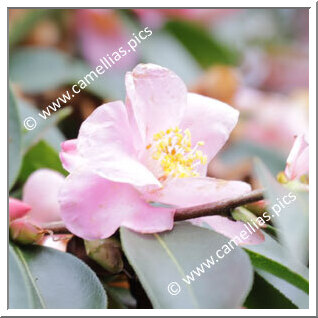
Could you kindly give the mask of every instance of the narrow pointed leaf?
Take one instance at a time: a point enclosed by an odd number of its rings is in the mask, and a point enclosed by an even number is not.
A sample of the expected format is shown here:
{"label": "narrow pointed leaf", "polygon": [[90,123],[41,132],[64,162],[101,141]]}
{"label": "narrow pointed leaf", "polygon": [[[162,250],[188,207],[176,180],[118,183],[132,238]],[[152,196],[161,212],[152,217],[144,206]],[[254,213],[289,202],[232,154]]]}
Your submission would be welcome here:
{"label": "narrow pointed leaf", "polygon": [[[309,218],[308,193],[291,190],[278,183],[270,173],[266,167],[261,161],[257,160],[255,163],[255,169],[258,177],[263,187],[267,189],[266,196],[269,202],[269,207],[272,218],[271,219],[274,225],[279,229],[278,236],[279,240],[296,259],[298,259],[306,265],[308,261],[309,235]],[[292,195],[296,199],[291,200]],[[289,203],[282,203],[288,200]]]}

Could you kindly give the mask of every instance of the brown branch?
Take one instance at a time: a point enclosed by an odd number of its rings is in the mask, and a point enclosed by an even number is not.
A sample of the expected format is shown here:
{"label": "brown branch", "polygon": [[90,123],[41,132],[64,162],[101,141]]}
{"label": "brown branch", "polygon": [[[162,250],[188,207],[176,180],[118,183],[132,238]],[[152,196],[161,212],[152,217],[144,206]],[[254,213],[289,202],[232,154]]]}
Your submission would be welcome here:
{"label": "brown branch", "polygon": [[61,221],[57,221],[59,222],[52,222],[43,224],[42,227],[43,229],[48,231],[47,235],[48,233],[49,235],[51,231],[52,232],[55,234],[70,234],[71,232],[66,228],[64,223]]}
{"label": "brown branch", "polygon": [[206,216],[221,215],[225,216],[229,216],[232,209],[250,203],[258,201],[264,199],[263,190],[255,190],[239,197],[233,199],[223,200],[218,202],[201,205],[187,208],[180,208],[176,210],[174,217],[174,221],[180,221]]}
{"label": "brown branch", "polygon": [[[174,217],[174,221],[181,221],[200,217],[218,215],[226,216],[230,216],[231,211],[235,208],[244,205],[248,203],[256,202],[264,199],[264,190],[260,189],[261,190],[255,190],[246,194],[233,199],[224,200],[214,203],[205,204],[187,208],[177,208]],[[65,226],[63,222],[51,222],[43,225],[43,229],[51,231],[55,234],[68,234],[70,233]]]}

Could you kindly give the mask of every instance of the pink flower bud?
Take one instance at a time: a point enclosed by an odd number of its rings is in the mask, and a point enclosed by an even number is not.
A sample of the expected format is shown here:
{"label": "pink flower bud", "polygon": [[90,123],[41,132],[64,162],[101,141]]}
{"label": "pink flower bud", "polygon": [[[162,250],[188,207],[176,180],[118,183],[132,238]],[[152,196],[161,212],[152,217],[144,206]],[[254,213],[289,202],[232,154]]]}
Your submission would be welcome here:
{"label": "pink flower bud", "polygon": [[43,232],[40,228],[33,224],[26,218],[20,218],[22,219],[17,219],[12,221],[10,224],[10,237],[13,241],[17,243],[24,244],[24,245],[33,243],[37,241],[42,237],[44,233]]}
{"label": "pink flower bud", "polygon": [[61,220],[60,213],[60,209],[58,201],[58,193],[61,186],[64,181],[64,176],[58,172],[48,169],[39,169],[31,174],[28,179],[24,186],[23,191],[23,201],[32,206],[32,209],[28,215],[32,218],[32,223],[40,225],[43,223],[52,222]]}
{"label": "pink flower bud", "polygon": [[13,198],[9,198],[9,217],[10,221],[15,219],[20,218],[26,215],[31,209],[31,207],[27,204],[17,199]]}

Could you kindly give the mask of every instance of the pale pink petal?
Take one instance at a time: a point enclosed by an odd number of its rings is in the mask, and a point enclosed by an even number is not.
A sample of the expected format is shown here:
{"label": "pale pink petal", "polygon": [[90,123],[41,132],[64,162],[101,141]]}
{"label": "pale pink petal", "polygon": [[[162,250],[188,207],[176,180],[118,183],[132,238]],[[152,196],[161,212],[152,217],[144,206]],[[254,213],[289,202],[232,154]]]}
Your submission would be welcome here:
{"label": "pale pink petal", "polygon": [[[60,200],[62,216],[63,220],[70,231],[76,235],[89,240],[105,238],[111,236],[122,225],[138,230],[143,228],[147,232],[154,232],[171,229],[172,225],[173,214],[163,208],[157,208],[153,207],[140,198],[140,194],[132,186],[128,184],[112,182],[84,170],[77,170],[68,176],[65,183],[62,187],[60,194]],[[147,225],[144,219],[147,214]],[[163,213],[164,217],[157,215]]]}
{"label": "pale pink petal", "polygon": [[31,206],[26,203],[14,198],[9,198],[9,217],[10,221],[15,219],[20,218],[24,216],[31,210]]}
{"label": "pale pink petal", "polygon": [[306,140],[304,134],[296,137],[291,151],[287,159],[285,171],[286,176],[291,180],[299,178],[303,175],[308,174],[309,170],[309,146]]}
{"label": "pale pink petal", "polygon": [[23,201],[32,206],[32,210],[28,214],[33,223],[40,225],[42,223],[57,221],[61,220],[60,212],[60,208],[58,202],[58,193],[64,181],[64,176],[58,172],[48,169],[39,169],[31,174],[25,184],[23,188]]}
{"label": "pale pink petal", "polygon": [[77,147],[77,139],[73,139],[65,141],[61,144],[61,148],[62,150],[59,155],[64,169],[70,172],[78,167],[82,164],[83,164],[83,158],[78,154]]}
{"label": "pale pink petal", "polygon": [[[182,130],[187,128],[190,130],[192,138],[192,144],[195,144],[199,141],[204,141],[205,145],[199,148],[208,158],[207,163],[209,163],[222,147],[228,139],[231,132],[237,123],[239,112],[228,105],[215,99],[192,93],[188,93],[188,101],[185,115],[182,121],[181,126]],[[205,165],[203,170],[201,166],[201,170],[202,174],[205,175],[207,165]]]}
{"label": "pale pink petal", "polygon": [[166,183],[161,189],[145,193],[144,196],[148,201],[158,202],[178,207],[187,207],[210,203],[232,198],[251,191],[250,185],[244,182],[238,181],[228,181],[205,177],[191,177],[187,178],[178,178]]}
{"label": "pale pink petal", "polygon": [[145,142],[152,140],[153,134],[157,133],[161,130],[177,126],[181,122],[186,106],[187,90],[185,85],[177,75],[168,69],[152,64],[140,64],[131,72],[127,72],[126,77],[127,105],[131,108],[142,137]]}
{"label": "pale pink petal", "polygon": [[129,183],[141,187],[145,186],[160,187],[160,183],[146,167],[138,161],[136,148],[134,144],[134,136],[136,133],[129,123],[126,107],[122,102],[118,101],[105,104],[97,108],[82,124],[79,133],[77,147],[79,155],[81,156],[90,170],[104,178],[117,182]]}
{"label": "pale pink petal", "polygon": [[122,225],[133,230],[137,232],[144,233],[155,233],[173,229],[174,215],[175,209],[164,208],[158,207],[150,206],[146,202],[147,208],[139,209],[134,213],[130,215],[123,221]]}
{"label": "pale pink petal", "polygon": [[235,239],[233,246],[235,246],[235,242],[240,245],[251,244],[251,245],[255,244],[259,244],[263,242],[265,238],[261,230],[254,227],[252,228],[246,224],[240,221],[233,221],[225,217],[220,216],[216,215],[217,216],[211,216],[199,218],[191,220],[191,223],[198,225],[202,225],[205,223],[209,225],[212,229],[221,234],[231,239]]}
{"label": "pale pink petal", "polygon": [[300,177],[309,173],[309,147],[308,147],[303,150],[303,151],[299,156],[294,168],[294,176],[296,179]]}

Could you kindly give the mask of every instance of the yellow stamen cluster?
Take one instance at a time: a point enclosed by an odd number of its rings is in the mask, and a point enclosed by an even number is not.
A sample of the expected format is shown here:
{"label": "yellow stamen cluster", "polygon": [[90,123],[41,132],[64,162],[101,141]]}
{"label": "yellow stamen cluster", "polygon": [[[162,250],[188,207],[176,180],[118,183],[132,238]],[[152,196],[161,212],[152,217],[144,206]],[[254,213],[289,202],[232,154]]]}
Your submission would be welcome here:
{"label": "yellow stamen cluster", "polygon": [[146,148],[152,150],[152,159],[158,160],[163,172],[162,180],[170,176],[183,178],[186,177],[200,176],[196,170],[196,167],[201,164],[206,164],[207,158],[202,151],[196,149],[205,144],[201,140],[192,147],[191,133],[189,129],[182,130],[178,127],[168,129],[165,131],[161,131],[153,136],[153,143],[148,145]]}

